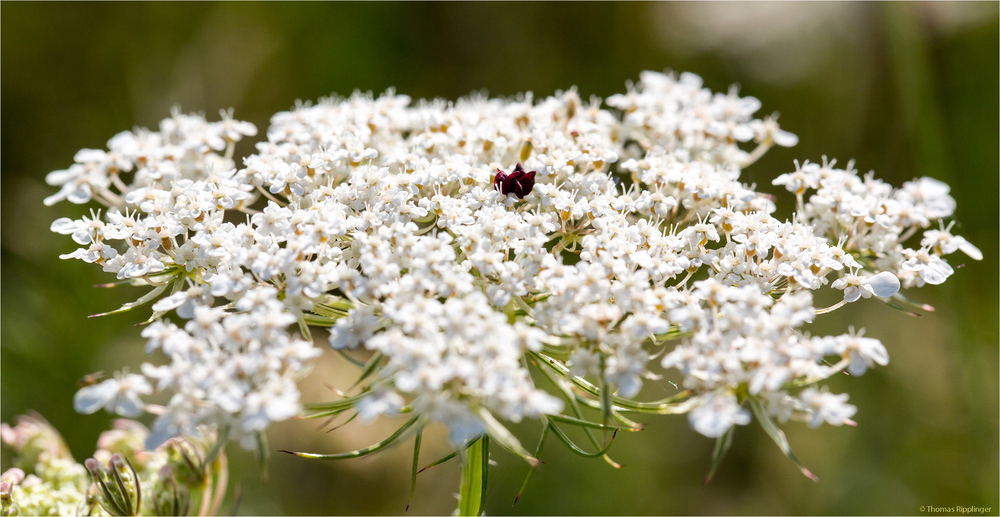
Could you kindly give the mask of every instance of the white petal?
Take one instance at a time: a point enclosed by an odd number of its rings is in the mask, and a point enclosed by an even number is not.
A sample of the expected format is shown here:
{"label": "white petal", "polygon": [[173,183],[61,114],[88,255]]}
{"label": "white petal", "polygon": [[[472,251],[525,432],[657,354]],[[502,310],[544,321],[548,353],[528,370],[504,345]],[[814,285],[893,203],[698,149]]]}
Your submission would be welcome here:
{"label": "white petal", "polygon": [[752,96],[748,96],[741,99],[740,100],[742,104],[741,110],[744,114],[748,116],[759,110],[761,108],[762,104],[760,100]]}
{"label": "white petal", "polygon": [[631,398],[638,394],[642,386],[642,381],[638,375],[620,375],[617,379],[619,393],[626,398]]}
{"label": "white petal", "polygon": [[878,364],[884,366],[888,364],[889,360],[889,355],[883,344],[878,339],[863,338],[861,350],[860,350],[863,355]]}
{"label": "white petal", "polygon": [[471,416],[453,417],[446,422],[449,432],[449,440],[456,445],[462,445],[475,438],[481,435],[485,432],[485,428],[482,422]]}
{"label": "white petal", "polygon": [[80,184],[68,194],[67,199],[74,204],[83,204],[89,202],[92,196],[91,190],[89,184]]}
{"label": "white petal", "polygon": [[177,425],[170,421],[169,416],[165,414],[158,417],[152,426],[150,432],[145,441],[145,448],[150,451],[154,450],[169,439],[181,434]]}
{"label": "white petal", "polygon": [[144,403],[133,393],[129,393],[120,396],[114,409],[117,414],[130,418],[134,418],[140,416],[144,411]]}
{"label": "white petal", "polygon": [[65,199],[65,194],[61,191],[47,197],[43,201],[43,205],[47,206],[51,206],[60,201]]}
{"label": "white petal", "polygon": [[791,147],[797,145],[800,139],[795,134],[779,129],[773,133],[772,138],[775,143],[776,144],[783,147]]}
{"label": "white petal", "polygon": [[188,298],[186,301],[176,308],[177,315],[185,319],[194,319],[195,309],[198,306],[195,298]]}
{"label": "white petal", "polygon": [[962,241],[958,248],[971,258],[978,261],[983,259],[982,252],[974,245],[970,243],[963,238]]}
{"label": "white petal", "polygon": [[938,285],[943,283],[953,272],[950,266],[945,263],[941,262],[939,263],[932,263],[920,271],[920,275],[926,283],[933,285]]}
{"label": "white petal", "polygon": [[861,354],[856,351],[852,351],[849,355],[850,361],[848,368],[848,372],[852,375],[857,376],[863,375],[867,371],[868,365],[867,361]]}
{"label": "white petal", "polygon": [[739,125],[733,129],[732,134],[731,132],[732,137],[739,141],[744,142],[749,141],[753,139],[755,135],[754,131],[749,126],[745,125]]}
{"label": "white petal", "polygon": [[127,384],[129,391],[143,395],[147,395],[152,393],[152,387],[147,379],[143,375],[135,374],[127,374],[122,382]]}
{"label": "white petal", "polygon": [[717,438],[726,432],[732,425],[732,421],[716,413],[700,408],[693,411],[689,414],[689,422],[692,428],[701,434],[711,438]]}
{"label": "white petal", "polygon": [[107,154],[105,151],[97,149],[90,149],[84,148],[77,152],[74,157],[74,161],[78,163],[95,162],[99,162],[103,161],[107,158]]}
{"label": "white petal", "polygon": [[156,302],[151,308],[156,312],[165,312],[176,308],[182,305],[188,298],[186,291],[182,291],[164,298]]}
{"label": "white petal", "polygon": [[74,233],[77,229],[76,221],[73,220],[68,217],[61,217],[53,222],[50,227],[50,231],[65,235]]}
{"label": "white petal", "polygon": [[733,424],[745,425],[750,422],[750,416],[748,411],[740,407],[733,395],[710,395],[705,403],[689,413],[689,423],[696,431],[708,437],[715,438],[723,435]]}
{"label": "white petal", "polygon": [[78,413],[87,414],[91,414],[97,411],[107,404],[117,393],[118,383],[117,379],[109,379],[99,384],[83,388],[78,391],[74,396],[74,408]]}
{"label": "white petal", "polygon": [[58,185],[63,185],[79,175],[79,170],[68,169],[66,170],[59,170],[48,173],[45,179],[46,183],[53,186]]}
{"label": "white petal", "polygon": [[83,245],[90,244],[92,241],[89,231],[85,228],[82,228],[77,230],[72,233],[72,239],[77,243]]}
{"label": "white petal", "polygon": [[866,282],[871,289],[874,295],[880,297],[888,297],[897,293],[900,288],[900,283],[897,277],[892,272],[884,271],[867,279]]}

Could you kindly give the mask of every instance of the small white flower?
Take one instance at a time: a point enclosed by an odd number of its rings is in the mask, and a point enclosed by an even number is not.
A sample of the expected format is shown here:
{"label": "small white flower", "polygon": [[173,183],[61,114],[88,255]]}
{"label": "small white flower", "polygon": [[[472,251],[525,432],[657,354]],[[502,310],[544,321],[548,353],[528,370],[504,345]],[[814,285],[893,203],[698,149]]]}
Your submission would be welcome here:
{"label": "small white flower", "polygon": [[78,413],[91,414],[104,407],[108,412],[113,412],[126,417],[134,418],[142,415],[145,405],[138,396],[152,394],[152,387],[143,375],[126,373],[104,381],[98,384],[80,389],[74,396],[74,408]]}
{"label": "small white flower", "polygon": [[832,283],[832,288],[844,290],[844,300],[852,303],[862,297],[869,298],[873,295],[877,297],[888,297],[897,293],[900,287],[899,279],[892,272],[884,271],[870,277],[865,277],[850,273]]}
{"label": "small white flower", "polygon": [[397,414],[405,403],[404,399],[396,392],[386,389],[376,389],[375,393],[364,398],[359,401],[356,407],[359,419],[363,423],[371,423],[378,417],[384,415],[392,416]]}
{"label": "small white flower", "polygon": [[339,319],[330,330],[329,341],[330,346],[335,349],[354,349],[372,337],[377,327],[378,320],[371,307],[357,307],[347,317]]}
{"label": "small white flower", "polygon": [[796,161],[796,172],[782,174],[772,181],[773,185],[784,185],[788,191],[800,196],[805,193],[807,189],[814,189],[818,187],[819,183],[819,165],[807,161],[801,165]]}
{"label": "small white flower", "polygon": [[850,418],[858,411],[856,407],[847,403],[849,394],[835,394],[818,390],[814,386],[806,389],[799,395],[805,410],[809,428],[816,428],[824,421],[832,425],[839,426],[851,422]]}
{"label": "small white flower", "polygon": [[863,331],[857,335],[845,335],[839,337],[840,343],[838,347],[844,350],[844,354],[850,361],[848,371],[853,375],[862,375],[873,363],[884,366],[888,364],[889,358],[887,351],[880,341],[876,339],[863,337]]}
{"label": "small white flower", "polygon": [[902,270],[919,273],[920,283],[925,282],[932,285],[938,285],[942,283],[950,276],[954,273],[953,268],[937,255],[932,255],[926,249],[922,249],[915,252],[911,250],[906,250],[907,260],[902,263]]}
{"label": "small white flower", "polygon": [[932,248],[942,255],[947,255],[960,250],[974,260],[982,260],[983,256],[981,251],[975,246],[967,241],[964,237],[951,235],[950,229],[954,222],[952,222],[947,229],[941,230],[929,230],[924,233],[920,244],[925,247]]}
{"label": "small white flower", "polygon": [[748,425],[751,420],[750,412],[741,407],[735,396],[729,393],[712,393],[704,396],[700,405],[689,413],[689,422],[692,428],[703,435],[712,438],[719,438],[734,425]]}

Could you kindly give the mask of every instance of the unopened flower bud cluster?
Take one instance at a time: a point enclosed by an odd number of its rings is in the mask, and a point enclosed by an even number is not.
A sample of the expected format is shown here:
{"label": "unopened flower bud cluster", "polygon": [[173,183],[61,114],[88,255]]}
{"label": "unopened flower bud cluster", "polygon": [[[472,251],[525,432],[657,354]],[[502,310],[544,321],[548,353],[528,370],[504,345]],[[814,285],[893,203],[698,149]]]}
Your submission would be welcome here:
{"label": "unopened flower bud cluster", "polygon": [[[178,475],[193,466],[202,477],[209,476],[209,462],[204,461],[208,444],[188,439],[176,438],[151,451],[143,449],[149,433],[144,426],[132,420],[115,420],[113,429],[100,434],[94,455],[82,464],[75,461],[58,431],[38,415],[19,416],[15,427],[0,423],[0,440],[14,452],[14,467],[0,475],[0,497],[3,515],[185,515],[191,512],[190,490],[203,490],[205,483],[195,483]],[[214,493],[202,492],[201,498],[224,493],[226,487],[217,487]],[[183,458],[178,455],[179,450],[187,451],[189,457]],[[204,437],[211,439],[215,436],[209,431]]]}
{"label": "unopened flower bud cluster", "polygon": [[761,105],[756,98],[710,92],[695,75],[645,72],[627,93],[584,102],[574,90],[538,100],[527,94],[510,99],[469,98],[415,102],[394,92],[327,99],[274,115],[265,140],[240,165],[231,160],[235,142],[257,130],[225,113],[220,123],[176,112],[155,131],[135,130],[114,136],[105,151],[81,150],[74,165],[46,178],[62,190],[45,201],[100,202],[108,208],[77,220],[62,218],[51,226],[83,247],[64,256],[98,264],[121,280],[153,288],[140,302],[152,302],[153,322],[143,330],[148,352],[161,350],[169,360],[80,391],[76,408],[87,413],[105,407],[131,417],[144,412],[143,396],[166,390],[173,396],[158,412],[147,447],[210,423],[249,445],[254,434],[301,411],[295,383],[319,352],[312,342],[312,331],[325,326],[330,347],[349,353],[358,347],[379,353],[377,367],[357,408],[362,421],[408,409],[448,424],[456,444],[484,431],[483,410],[512,422],[562,411],[562,400],[536,386],[525,357],[542,355],[628,399],[660,368],[677,369],[689,394],[675,412],[686,412],[695,430],[713,438],[751,419],[742,402],[750,396],[776,418],[842,425],[857,411],[840,396],[813,385],[845,368],[855,375],[889,360],[883,344],[860,333],[829,337],[810,336],[803,328],[818,315],[811,292],[824,287],[843,290],[844,302],[894,296],[900,288],[942,283],[953,271],[944,256],[958,250],[980,260],[979,251],[945,225],[956,207],[946,185],[925,177],[895,188],[832,162],[799,164],[773,181],[796,195],[797,209],[791,221],[774,218],[775,198],[740,182],[741,171],[774,145],[793,146],[798,140],[769,117],[754,118]]}

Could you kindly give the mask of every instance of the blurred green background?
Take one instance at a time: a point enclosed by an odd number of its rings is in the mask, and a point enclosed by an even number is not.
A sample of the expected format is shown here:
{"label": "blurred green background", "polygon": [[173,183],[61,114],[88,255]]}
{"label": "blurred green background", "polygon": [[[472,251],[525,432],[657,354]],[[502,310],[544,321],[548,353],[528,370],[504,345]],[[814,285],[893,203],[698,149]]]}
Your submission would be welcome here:
{"label": "blurred green background", "polygon": [[[42,181],[48,171],[67,167],[80,147],[102,148],[109,137],[133,126],[155,127],[173,104],[217,118],[217,110],[230,107],[264,131],[271,115],[302,99],[392,87],[413,97],[458,97],[484,88],[493,96],[532,90],[540,96],[576,85],[583,96],[608,97],[646,69],[696,72],[716,92],[734,83],[763,102],[764,113],[781,112],[781,125],[801,137],[796,148],[773,150],[743,177],[780,196],[779,206],[792,204],[769,180],[792,169],[792,159],[848,158],[895,185],[921,175],[948,182],[958,203],[956,231],[983,249],[982,263],[955,254],[948,260],[962,266],[946,284],[908,293],[938,310],[916,319],[872,301],[859,302],[820,319],[811,330],[817,334],[844,333],[851,324],[886,343],[892,362],[859,378],[836,377],[830,388],[850,393],[859,427],[808,429],[794,422],[785,428],[797,456],[822,480],[816,485],[799,474],[756,425],[740,428],[729,456],[711,484],[702,486],[714,442],[690,430],[684,417],[645,417],[647,431],[619,437],[612,451],[624,470],[574,456],[552,439],[523,497],[511,506],[528,466],[502,451],[494,455],[488,514],[918,514],[920,505],[998,507],[998,139],[998,3],[665,3],[280,3],[4,3],[2,7],[2,134],[2,350],[2,421],[34,408],[62,431],[79,462],[92,454],[96,438],[112,419],[105,413],[81,417],[71,410],[76,379],[93,371],[137,366],[144,360],[135,313],[87,319],[137,297],[137,290],[93,288],[110,278],[91,265],[57,258],[75,248],[70,239],[48,232],[51,220],[85,213],[82,206],[44,207],[40,201],[54,190]],[[263,483],[251,455],[230,447],[242,514],[403,514],[408,494],[410,447],[399,447],[384,455],[335,464],[275,456]],[[310,422],[287,422],[272,429],[273,447],[328,452],[366,445],[388,434],[393,423],[348,426],[328,435]],[[448,463],[421,475],[409,514],[451,513],[458,467]],[[326,399],[321,383],[346,370],[328,355],[301,387],[309,400]],[[425,439],[424,464],[447,450],[441,431]],[[517,431],[531,444],[539,429],[527,424]],[[656,397],[665,388],[650,385],[645,394]]]}

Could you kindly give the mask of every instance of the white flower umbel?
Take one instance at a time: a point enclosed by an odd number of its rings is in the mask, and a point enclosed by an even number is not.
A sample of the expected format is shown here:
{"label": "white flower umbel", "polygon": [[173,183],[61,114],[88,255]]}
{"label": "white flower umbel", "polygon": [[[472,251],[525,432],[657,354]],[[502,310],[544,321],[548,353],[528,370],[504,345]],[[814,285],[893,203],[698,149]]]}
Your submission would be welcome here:
{"label": "white flower umbel", "polygon": [[[224,111],[220,123],[175,111],[158,129],[119,133],[105,151],[81,150],[71,167],[46,178],[61,189],[45,201],[98,202],[107,207],[79,220],[59,219],[51,227],[84,247],[63,256],[98,264],[124,282],[153,288],[133,305],[152,302],[152,322],[143,332],[149,353],[161,349],[168,361],[141,367],[155,389],[173,394],[165,407],[144,406],[139,397],[152,391],[132,374],[80,391],[76,406],[83,412],[105,407],[132,416],[147,407],[158,414],[146,447],[210,423],[247,445],[271,424],[301,411],[296,383],[318,352],[310,328],[328,328],[328,345],[349,357],[361,348],[371,357],[354,396],[312,407],[331,415],[354,407],[364,421],[405,412],[446,423],[457,445],[485,433],[516,451],[523,450],[494,417],[511,422],[557,414],[571,403],[596,408],[631,427],[623,412],[687,413],[695,431],[716,438],[756,416],[775,437],[772,418],[839,425],[855,414],[845,397],[809,387],[846,368],[856,375],[889,359],[881,342],[859,336],[811,337],[803,329],[818,316],[848,302],[872,297],[906,303],[897,290],[942,282],[954,272],[943,256],[958,250],[980,260],[980,250],[949,230],[955,204],[946,185],[925,177],[896,188],[835,161],[804,162],[772,181],[796,195],[797,210],[790,221],[774,218],[776,198],[740,181],[741,171],[773,146],[798,142],[771,117],[754,118],[761,102],[737,93],[712,94],[696,75],[647,72],[626,93],[583,102],[575,89],[536,101],[532,96],[420,101],[390,91],[378,97],[357,93],[277,113],[255,153],[235,163],[234,142],[257,131]],[[663,402],[632,401],[660,367],[679,372],[682,390]],[[844,301],[834,307],[814,308],[812,290],[843,289]],[[542,377],[554,382],[563,400],[535,385]]]}

